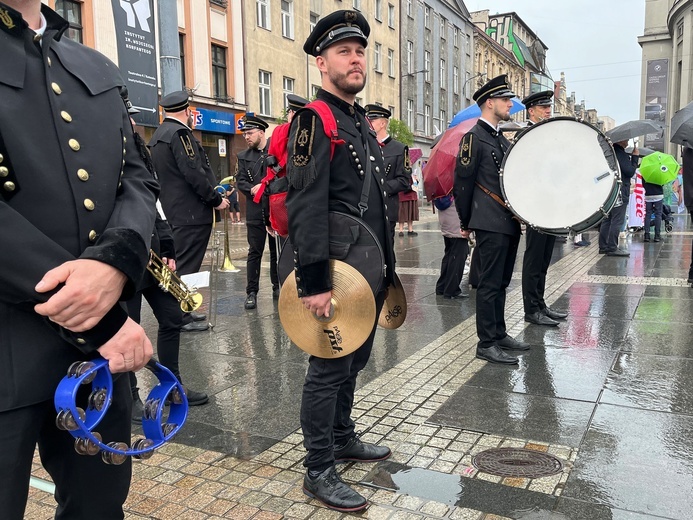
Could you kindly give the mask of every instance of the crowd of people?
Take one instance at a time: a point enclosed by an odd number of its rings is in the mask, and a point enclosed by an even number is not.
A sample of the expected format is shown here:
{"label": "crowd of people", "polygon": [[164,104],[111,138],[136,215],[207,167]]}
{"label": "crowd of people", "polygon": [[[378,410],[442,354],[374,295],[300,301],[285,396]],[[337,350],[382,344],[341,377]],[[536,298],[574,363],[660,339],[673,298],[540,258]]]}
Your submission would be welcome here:
{"label": "crowd of people", "polygon": [[[0,6],[0,30],[6,42],[0,88],[0,211],[5,217],[1,242],[15,255],[1,255],[0,342],[0,427],[0,511],[11,520],[24,515],[35,445],[56,486],[57,518],[121,518],[131,479],[131,461],[114,466],[76,453],[71,434],[56,428],[52,394],[71,363],[103,356],[114,376],[114,396],[107,420],[98,426],[105,439],[130,439],[132,421],[142,420],[143,408],[134,374],[152,355],[154,348],[139,324],[142,296],[148,301],[159,323],[156,350],[161,362],[180,380],[179,354],[180,332],[206,330],[206,315],[182,311],[174,295],[162,291],[146,268],[153,254],[170,270],[183,274],[199,272],[214,224],[214,211],[229,211],[233,222],[241,222],[238,192],[244,195],[248,252],[245,309],[256,308],[262,255],[269,241],[272,296],[279,298],[280,282],[277,258],[280,246],[290,255],[298,302],[317,317],[330,317],[333,307],[329,218],[335,210],[350,214],[379,242],[383,264],[373,284],[376,312],[367,340],[351,354],[333,358],[310,356],[301,399],[300,419],[306,452],[303,491],[328,507],[343,512],[363,511],[369,502],[340,478],[335,464],[346,461],[373,462],[390,458],[390,448],[362,441],[351,416],[357,377],[368,362],[382,306],[395,279],[395,234],[416,236],[412,223],[418,219],[417,191],[406,146],[388,135],[389,109],[373,104],[362,108],[354,101],[366,84],[369,24],[358,10],[340,10],[320,18],[303,46],[322,74],[315,102],[290,95],[287,122],[266,138],[267,121],[247,115],[241,123],[248,149],[239,154],[234,184],[219,190],[204,149],[193,133],[192,112],[186,91],[173,92],[160,99],[166,117],[146,145],[134,130],[133,108],[116,67],[100,54],[61,36],[70,25],[38,0],[5,0]],[[505,75],[484,84],[472,97],[482,112],[478,123],[463,137],[456,162],[454,192],[435,201],[446,248],[435,293],[452,300],[469,296],[461,287],[472,230],[476,241],[474,257],[478,358],[494,363],[518,364],[516,353],[531,346],[508,336],[504,317],[506,290],[510,282],[521,236],[521,224],[500,199],[499,169],[510,144],[498,127],[510,117],[512,90]],[[545,305],[544,290],[554,242],[550,236],[528,229],[522,284],[526,322],[553,327],[568,314]],[[602,225],[600,248],[606,255],[621,255],[614,242],[622,219],[617,209]],[[551,91],[526,97],[530,125],[550,117]],[[51,185],[51,197],[39,206],[31,193],[34,185]],[[189,405],[205,405],[208,395],[185,386]],[[647,187],[647,210],[659,215],[660,195]],[[286,210],[285,230],[271,200]]]}

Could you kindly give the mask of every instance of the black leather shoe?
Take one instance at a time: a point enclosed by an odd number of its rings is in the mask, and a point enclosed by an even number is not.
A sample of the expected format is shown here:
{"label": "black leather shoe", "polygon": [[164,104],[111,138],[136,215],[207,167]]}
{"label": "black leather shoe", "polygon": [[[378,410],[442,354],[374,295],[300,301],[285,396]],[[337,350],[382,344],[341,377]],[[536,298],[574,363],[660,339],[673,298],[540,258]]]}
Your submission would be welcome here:
{"label": "black leather shoe", "polygon": [[248,294],[244,305],[245,309],[255,309],[257,304],[256,299],[256,293],[252,292]]}
{"label": "black leather shoe", "polygon": [[546,315],[542,311],[538,311],[531,314],[525,314],[524,319],[527,322],[538,325],[549,326],[557,326],[559,323]]}
{"label": "black leather shoe", "polygon": [[499,347],[504,350],[515,350],[526,351],[530,349],[530,344],[528,343],[519,341],[511,337],[506,335],[506,337],[496,342]]}
{"label": "black leather shoe", "polygon": [[497,345],[492,345],[492,346],[484,348],[477,347],[476,353],[476,357],[492,363],[505,364],[518,364],[519,362],[518,358],[507,354]]}
{"label": "black leather shoe", "polygon": [[192,321],[186,324],[181,327],[181,332],[196,332],[205,331],[209,329],[209,324],[206,322],[198,322]]}
{"label": "black leather shoe", "polygon": [[655,242],[659,242],[661,241],[661,237],[657,236],[655,236],[653,241]]}
{"label": "black leather shoe", "polygon": [[304,476],[303,487],[303,491],[306,495],[319,501],[329,508],[344,512],[353,512],[360,511],[366,508],[368,504],[366,499],[342,481],[334,466],[332,466],[315,477],[311,477],[309,473]]}
{"label": "black leather shoe", "polygon": [[203,313],[190,312],[189,314],[193,321],[207,321],[207,315]]}
{"label": "black leather shoe", "polygon": [[554,320],[563,319],[567,318],[568,314],[567,312],[563,312],[561,311],[555,310],[549,307],[546,307],[543,311],[545,315]]}
{"label": "black leather shoe", "polygon": [[279,287],[275,287],[274,286],[272,294],[274,300],[279,299],[280,293],[280,289]]}
{"label": "black leather shoe", "polygon": [[410,231],[406,234],[409,236],[418,236],[418,233],[414,231]]}
{"label": "black leather shoe", "polygon": [[650,242],[650,237],[649,235],[645,235],[643,239],[644,242]]}
{"label": "black leather shoe", "polygon": [[620,249],[617,248],[615,251],[611,251],[606,254],[608,256],[624,257],[628,257],[630,256],[629,252],[624,250]]}
{"label": "black leather shoe", "polygon": [[461,292],[460,293],[453,295],[443,295],[443,298],[446,299],[452,300],[459,299],[468,298],[470,294]]}
{"label": "black leather shoe", "polygon": [[206,404],[210,400],[207,394],[203,392],[198,392],[190,389],[186,387],[185,389],[188,402],[189,406],[197,406]]}
{"label": "black leather shoe", "polygon": [[334,452],[335,462],[346,462],[350,461],[361,462],[372,462],[384,460],[391,456],[391,451],[388,447],[362,442],[358,435],[354,435],[345,445],[341,446],[335,445]]}
{"label": "black leather shoe", "polygon": [[137,395],[133,397],[133,403],[132,408],[131,419],[132,423],[137,424],[141,424],[143,419],[143,414],[144,410],[143,405],[138,392]]}
{"label": "black leather shoe", "polygon": [[599,254],[605,254],[605,255],[609,253],[609,251],[604,249],[599,249]]}

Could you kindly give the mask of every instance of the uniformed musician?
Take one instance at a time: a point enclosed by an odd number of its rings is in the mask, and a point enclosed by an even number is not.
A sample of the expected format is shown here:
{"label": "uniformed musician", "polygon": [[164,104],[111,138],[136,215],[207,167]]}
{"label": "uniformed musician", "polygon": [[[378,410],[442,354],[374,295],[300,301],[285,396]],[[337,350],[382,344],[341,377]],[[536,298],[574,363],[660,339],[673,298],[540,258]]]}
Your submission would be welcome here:
{"label": "uniformed musician", "polygon": [[[522,289],[525,317],[525,321],[538,325],[557,326],[559,322],[555,320],[567,318],[567,313],[551,308],[544,302],[544,294],[547,274],[556,240],[555,236],[542,233],[527,225],[526,234],[526,247],[523,259],[522,278]],[[548,90],[532,94],[522,101],[529,115],[528,125],[531,126],[551,117],[553,92]]]}
{"label": "uniformed musician", "polygon": [[[246,115],[242,119],[242,133],[249,147],[238,154],[237,166],[235,175],[238,189],[246,198],[246,215],[247,239],[249,246],[247,261],[247,277],[245,309],[255,309],[259,283],[261,262],[268,236],[269,219],[267,201],[263,200],[257,203],[253,200],[254,196],[261,187],[261,183],[267,172],[267,164],[269,140],[264,134],[269,125],[259,117]],[[279,284],[277,272],[277,248],[275,239],[271,236],[269,240],[270,262],[270,276],[274,298],[279,298]]]}
{"label": "uniformed musician", "polygon": [[[320,19],[304,44],[304,50],[315,57],[323,87],[317,92],[317,99],[326,102],[336,121],[338,136],[344,143],[336,146],[330,162],[330,139],[325,134],[322,121],[316,112],[308,108],[298,112],[293,119],[289,139],[287,174],[289,183],[287,206],[289,217],[289,236],[293,246],[298,293],[305,307],[319,316],[329,316],[332,285],[329,270],[329,236],[328,211],[333,207],[344,211],[359,206],[365,185],[367,189],[367,208],[362,218],[374,232],[385,253],[384,288],[392,283],[394,259],[387,216],[384,165],[376,135],[370,128],[363,109],[355,101],[356,96],[365,86],[367,70],[366,48],[370,27],[363,15],[355,10],[334,12]],[[304,462],[307,470],[303,484],[304,492],[333,509],[347,512],[360,511],[368,505],[366,499],[342,481],[335,469],[335,461],[380,461],[390,456],[390,448],[366,443],[359,440],[351,414],[357,375],[369,360],[377,321],[376,317],[370,337],[362,346],[349,355],[336,359],[310,358],[302,396],[301,423],[307,455]],[[377,317],[384,302],[384,290],[376,295]]]}
{"label": "uniformed musician", "polygon": [[[157,187],[136,150],[128,114],[118,91],[123,82],[116,65],[100,54],[67,38],[68,23],[39,0],[4,0],[0,5],[0,225],[0,286],[0,516],[5,520],[23,519],[36,444],[42,463],[56,485],[57,519],[122,518],[131,477],[131,459],[120,465],[106,465],[100,457],[81,456],[74,450],[74,437],[56,427],[55,390],[73,362],[90,360],[99,354],[108,360],[111,373],[141,369],[153,352],[144,330],[130,318],[118,301],[131,297],[149,259],[150,237],[154,222]],[[113,400],[98,430],[108,441],[130,441],[130,389],[127,377],[114,377]]]}
{"label": "uniformed musician", "polygon": [[[215,209],[222,211],[228,207],[229,201],[216,191],[217,180],[211,169],[207,155],[199,141],[193,136],[193,113],[189,106],[189,98],[186,91],[178,91],[167,95],[160,102],[166,117],[154,133],[148,145],[161,186],[160,202],[167,220],[172,228],[177,256],[177,273],[181,275],[199,272],[202,264],[212,230]],[[206,321],[205,314],[185,313],[182,331],[188,332],[207,329],[208,327],[193,326],[192,321]]]}
{"label": "uniformed musician", "polygon": [[477,357],[493,363],[518,364],[518,358],[508,354],[504,350],[528,350],[530,346],[507,335],[504,315],[506,291],[511,279],[521,233],[520,224],[502,200],[499,173],[504,156],[510,144],[499,130],[499,123],[510,119],[511,98],[515,96],[508,83],[507,75],[501,75],[492,79],[474,93],[473,98],[481,108],[481,116],[475,126],[462,138],[455,170],[454,196],[464,236],[468,236],[470,230],[475,231],[479,270],[476,299],[476,325],[479,340],[476,353]]}
{"label": "uniformed musician", "polygon": [[392,138],[388,133],[389,119],[392,115],[390,109],[374,104],[365,105],[366,114],[376,132],[378,139],[381,144],[385,168],[385,190],[388,194],[387,204],[388,208],[387,212],[392,238],[394,244],[395,229],[399,212],[399,193],[410,189],[412,171],[408,147],[402,143]]}

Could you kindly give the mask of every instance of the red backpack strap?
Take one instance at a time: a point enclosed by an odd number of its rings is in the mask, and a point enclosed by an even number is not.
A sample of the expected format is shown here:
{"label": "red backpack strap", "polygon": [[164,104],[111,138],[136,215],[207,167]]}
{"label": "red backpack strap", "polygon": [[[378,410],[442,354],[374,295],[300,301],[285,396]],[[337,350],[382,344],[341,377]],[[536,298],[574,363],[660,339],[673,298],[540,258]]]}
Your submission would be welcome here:
{"label": "red backpack strap", "polygon": [[330,159],[332,159],[336,145],[346,144],[344,140],[339,138],[336,121],[333,113],[325,101],[317,99],[304,106],[314,111],[321,119],[325,133],[330,140]]}

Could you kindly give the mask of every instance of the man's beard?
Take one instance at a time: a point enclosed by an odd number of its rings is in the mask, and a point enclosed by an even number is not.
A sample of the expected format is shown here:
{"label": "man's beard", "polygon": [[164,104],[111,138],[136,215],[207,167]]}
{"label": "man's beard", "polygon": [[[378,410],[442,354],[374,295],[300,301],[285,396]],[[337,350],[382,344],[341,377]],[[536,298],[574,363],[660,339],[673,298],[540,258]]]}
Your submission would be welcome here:
{"label": "man's beard", "polygon": [[359,83],[351,83],[347,80],[348,75],[335,72],[329,70],[328,76],[332,84],[336,86],[338,89],[346,94],[353,95],[357,94],[363,90],[366,82],[366,74],[363,70],[363,81]]}
{"label": "man's beard", "polygon": [[192,114],[189,114],[187,118],[187,126],[191,128],[193,128],[194,119]]}
{"label": "man's beard", "polygon": [[504,113],[500,110],[496,109],[495,112],[496,118],[497,116],[500,121],[509,121],[511,118],[509,111],[506,113]]}

